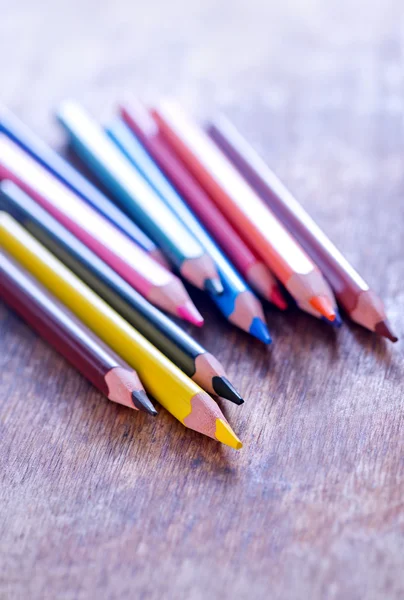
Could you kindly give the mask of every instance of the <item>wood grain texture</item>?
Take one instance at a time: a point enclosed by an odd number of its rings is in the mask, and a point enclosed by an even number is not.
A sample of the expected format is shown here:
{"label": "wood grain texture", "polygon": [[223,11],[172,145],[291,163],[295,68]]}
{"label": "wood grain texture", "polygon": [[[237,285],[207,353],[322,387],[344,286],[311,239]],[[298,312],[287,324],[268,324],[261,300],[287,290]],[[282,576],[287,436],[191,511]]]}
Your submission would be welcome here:
{"label": "wood grain texture", "polygon": [[[403,447],[403,341],[393,346],[353,325],[336,332],[302,313],[267,312],[275,342],[270,350],[229,326],[199,294],[195,295],[209,324],[194,335],[220,358],[247,399],[243,407],[222,406],[246,446],[237,454],[181,427],[162,408],[156,420],[110,404],[1,304],[0,309],[0,599],[21,599],[216,598],[290,600],[300,598],[340,600],[397,600],[404,596]],[[0,99],[56,147],[64,140],[51,118],[52,107],[67,96],[83,102],[98,118],[108,118],[118,98],[132,91],[152,100],[168,92],[201,117],[220,107],[251,140],[358,269],[382,295],[398,336],[404,336],[404,238],[403,234],[404,146],[403,6],[401,0],[290,0],[284,4],[260,0],[149,1],[65,0],[56,3],[0,0]]]}

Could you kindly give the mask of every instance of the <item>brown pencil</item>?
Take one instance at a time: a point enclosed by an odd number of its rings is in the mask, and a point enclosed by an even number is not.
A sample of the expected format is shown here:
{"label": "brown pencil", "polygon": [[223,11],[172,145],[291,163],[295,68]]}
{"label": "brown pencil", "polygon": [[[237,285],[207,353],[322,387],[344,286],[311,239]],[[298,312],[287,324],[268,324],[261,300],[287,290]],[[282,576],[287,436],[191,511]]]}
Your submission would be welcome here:
{"label": "brown pencil", "polygon": [[42,337],[60,353],[100,391],[112,401],[155,416],[157,412],[148,398],[136,372],[107,347],[58,301],[52,296],[10,256],[3,249],[0,253],[0,297]]}
{"label": "brown pencil", "polygon": [[391,330],[382,301],[361,277],[313,220],[284,185],[230,122],[224,117],[219,117],[209,128],[210,135],[273,211],[295,237],[325,275],[334,291],[338,301],[353,321],[395,342],[398,339]]}

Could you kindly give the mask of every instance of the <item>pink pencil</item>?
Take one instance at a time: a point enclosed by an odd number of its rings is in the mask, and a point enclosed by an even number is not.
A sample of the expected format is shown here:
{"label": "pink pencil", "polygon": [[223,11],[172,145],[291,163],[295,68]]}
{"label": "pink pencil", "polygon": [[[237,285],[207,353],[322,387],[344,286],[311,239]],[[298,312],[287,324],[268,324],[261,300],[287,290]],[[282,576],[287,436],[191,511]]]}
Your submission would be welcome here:
{"label": "pink pencil", "polygon": [[250,284],[255,289],[266,299],[272,302],[281,309],[285,309],[287,306],[276,280],[268,268],[242,239],[215,204],[210,197],[191,174],[181,160],[167,143],[159,130],[158,125],[146,108],[139,102],[131,102],[130,106],[120,106],[120,112],[123,119],[159,166],[169,178],[193,211],[221,246],[235,266]]}
{"label": "pink pencil", "polygon": [[18,185],[125,279],[140,293],[152,303],[197,325],[203,325],[203,320],[179,279],[151,257],[124,234],[45,169],[5,135],[0,135],[0,179],[10,179]]}

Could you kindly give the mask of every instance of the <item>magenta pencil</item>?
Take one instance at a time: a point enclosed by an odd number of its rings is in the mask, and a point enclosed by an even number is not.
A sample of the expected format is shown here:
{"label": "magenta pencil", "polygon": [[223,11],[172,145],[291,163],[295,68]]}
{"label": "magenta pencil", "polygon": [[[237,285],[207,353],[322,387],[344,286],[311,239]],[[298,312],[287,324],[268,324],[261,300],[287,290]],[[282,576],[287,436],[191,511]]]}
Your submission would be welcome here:
{"label": "magenta pencil", "polygon": [[197,325],[201,325],[203,320],[190,298],[181,281],[174,275],[151,257],[111,223],[80,198],[2,133],[0,137],[0,179],[10,179],[18,185],[117,272],[140,293],[152,303],[168,311]]}

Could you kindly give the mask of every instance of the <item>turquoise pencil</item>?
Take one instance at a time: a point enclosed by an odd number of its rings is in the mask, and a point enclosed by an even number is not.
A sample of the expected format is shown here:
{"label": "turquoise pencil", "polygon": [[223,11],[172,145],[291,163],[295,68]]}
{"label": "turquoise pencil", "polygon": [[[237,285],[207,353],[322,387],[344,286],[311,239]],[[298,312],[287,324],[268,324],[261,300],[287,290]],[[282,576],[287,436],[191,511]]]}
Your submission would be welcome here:
{"label": "turquoise pencil", "polygon": [[124,209],[146,232],[163,251],[168,259],[176,266],[183,277],[200,289],[205,289],[213,294],[221,294],[223,288],[214,262],[197,240],[151,187],[133,168],[130,162],[125,159],[113,143],[93,119],[78,105],[72,102],[64,102],[58,112],[58,119],[68,134],[72,147],[97,176],[108,188],[117,201]]}
{"label": "turquoise pencil", "polygon": [[0,107],[0,131],[11,139],[72,190],[101,213],[156,260],[168,269],[168,264],[162,253],[153,241],[120,209],[95,186],[67,161],[50,147],[5,107]]}

